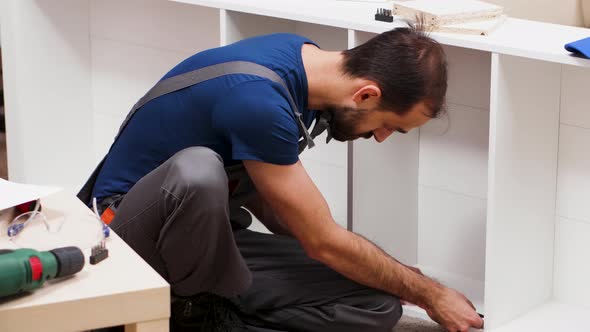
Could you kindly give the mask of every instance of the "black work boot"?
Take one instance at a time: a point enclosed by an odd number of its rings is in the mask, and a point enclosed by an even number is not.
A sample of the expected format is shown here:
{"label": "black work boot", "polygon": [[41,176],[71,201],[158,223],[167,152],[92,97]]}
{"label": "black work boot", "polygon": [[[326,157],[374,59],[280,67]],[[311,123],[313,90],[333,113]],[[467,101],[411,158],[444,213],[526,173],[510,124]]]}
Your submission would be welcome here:
{"label": "black work boot", "polygon": [[227,332],[238,331],[245,326],[235,312],[235,305],[226,299],[217,295],[208,293],[203,293],[189,297],[182,297],[172,296],[171,306],[170,329],[171,332],[198,332],[202,331],[211,332]]}

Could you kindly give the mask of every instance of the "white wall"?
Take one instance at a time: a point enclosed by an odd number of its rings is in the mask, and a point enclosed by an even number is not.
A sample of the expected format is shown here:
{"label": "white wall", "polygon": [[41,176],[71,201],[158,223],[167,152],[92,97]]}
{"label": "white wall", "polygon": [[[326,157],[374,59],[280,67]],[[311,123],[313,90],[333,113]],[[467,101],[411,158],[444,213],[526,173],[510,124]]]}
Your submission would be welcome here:
{"label": "white wall", "polygon": [[590,288],[587,283],[590,278],[590,229],[590,148],[590,113],[588,107],[590,103],[590,95],[587,90],[590,85],[590,70],[568,66],[563,66],[562,78],[561,118],[558,175],[558,212],[556,228],[555,277],[555,296],[558,300],[581,305],[589,306]]}
{"label": "white wall", "polygon": [[504,6],[506,11],[510,16],[525,19],[542,21],[560,24],[581,26],[583,22],[581,6],[581,0],[561,0],[557,1],[553,0],[485,0],[489,2]]}

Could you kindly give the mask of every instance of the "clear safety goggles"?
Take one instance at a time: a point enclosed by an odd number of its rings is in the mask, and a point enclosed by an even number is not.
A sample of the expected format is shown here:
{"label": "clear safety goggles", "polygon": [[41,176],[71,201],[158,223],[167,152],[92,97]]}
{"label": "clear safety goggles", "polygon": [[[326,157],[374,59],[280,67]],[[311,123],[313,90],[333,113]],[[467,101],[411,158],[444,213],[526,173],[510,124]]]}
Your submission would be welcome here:
{"label": "clear safety goggles", "polygon": [[95,206],[94,212],[88,211],[88,215],[82,215],[70,216],[66,213],[48,208],[41,209],[41,205],[40,201],[36,201],[34,210],[29,212],[19,214],[15,216],[3,216],[3,221],[0,222],[0,241],[3,237],[8,240],[15,246],[21,248],[32,248],[38,250],[49,250],[60,247],[71,246],[75,246],[83,249],[90,248],[105,241],[110,236],[110,229],[102,221],[98,215]]}

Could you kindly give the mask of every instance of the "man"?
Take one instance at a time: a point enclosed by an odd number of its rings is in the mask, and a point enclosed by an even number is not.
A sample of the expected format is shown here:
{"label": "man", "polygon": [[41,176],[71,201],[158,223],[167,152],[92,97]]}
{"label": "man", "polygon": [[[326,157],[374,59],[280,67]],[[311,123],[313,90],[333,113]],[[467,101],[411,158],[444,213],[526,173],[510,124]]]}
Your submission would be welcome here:
{"label": "man", "polygon": [[[225,47],[205,51],[188,58],[170,71],[133,109],[106,158],[79,196],[88,203],[91,196],[97,198],[102,216],[111,226],[131,247],[171,284],[173,296],[171,326],[174,331],[389,331],[401,316],[400,299],[421,306],[434,319],[450,331],[467,331],[469,327],[481,328],[483,324],[470,302],[462,295],[422,275],[420,271],[402,264],[365,239],[335,224],[323,197],[310,179],[297,156],[325,126],[333,138],[341,141],[373,137],[379,143],[395,132],[405,133],[422,125],[442,111],[447,87],[446,59],[442,47],[416,28],[403,28],[384,33],[356,48],[341,52],[326,52],[304,37],[288,34],[278,34],[247,39]],[[243,204],[275,234],[261,234],[247,230],[249,215],[242,207]],[[310,135],[307,131],[315,118],[317,125]]]}

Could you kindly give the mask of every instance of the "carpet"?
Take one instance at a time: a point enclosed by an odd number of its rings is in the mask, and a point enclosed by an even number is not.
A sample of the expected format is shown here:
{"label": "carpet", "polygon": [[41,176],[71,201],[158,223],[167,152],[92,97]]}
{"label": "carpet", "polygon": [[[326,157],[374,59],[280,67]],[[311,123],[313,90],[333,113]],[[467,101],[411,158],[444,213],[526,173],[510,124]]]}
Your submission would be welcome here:
{"label": "carpet", "polygon": [[420,319],[408,316],[403,316],[398,323],[391,332],[445,332],[446,330],[441,327],[437,324],[433,322]]}

